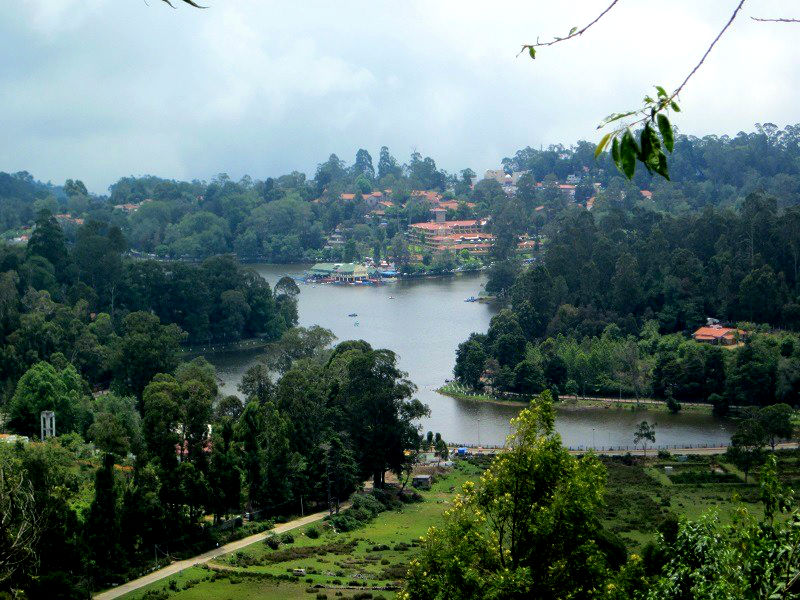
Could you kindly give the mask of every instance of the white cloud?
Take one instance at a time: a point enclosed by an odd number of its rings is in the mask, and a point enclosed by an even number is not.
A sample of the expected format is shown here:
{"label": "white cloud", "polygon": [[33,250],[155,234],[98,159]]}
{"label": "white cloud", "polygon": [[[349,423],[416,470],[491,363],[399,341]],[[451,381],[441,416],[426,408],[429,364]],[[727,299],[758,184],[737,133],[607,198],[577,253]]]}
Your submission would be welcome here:
{"label": "white cloud", "polygon": [[[413,1],[405,3],[307,1],[293,5],[263,0],[208,0],[209,10],[172,9],[155,0],[24,0],[20,9],[0,23],[0,52],[13,58],[0,66],[0,112],[7,135],[0,137],[0,170],[27,170],[44,179],[82,178],[98,192],[122,175],[148,172],[171,177],[207,178],[220,171],[264,177],[298,169],[310,172],[333,151],[349,161],[360,146],[374,153],[386,143],[402,161],[415,147],[452,172],[469,165],[479,172],[522,147],[595,138],[595,125],[606,113],[635,106],[654,83],[674,88],[698,59],[733,9],[734,2],[697,3],[693,1],[621,3],[582,38],[540,50],[537,61],[517,55],[521,43],[562,33],[591,19],[598,11],[597,1],[512,1],[490,6],[478,0]],[[792,93],[798,83],[797,26],[754,23],[749,15],[790,16],[796,2],[764,0],[741,16],[681,96],[684,111],[676,120],[683,131],[694,133],[735,133],[763,120],[783,125],[798,120]]]}

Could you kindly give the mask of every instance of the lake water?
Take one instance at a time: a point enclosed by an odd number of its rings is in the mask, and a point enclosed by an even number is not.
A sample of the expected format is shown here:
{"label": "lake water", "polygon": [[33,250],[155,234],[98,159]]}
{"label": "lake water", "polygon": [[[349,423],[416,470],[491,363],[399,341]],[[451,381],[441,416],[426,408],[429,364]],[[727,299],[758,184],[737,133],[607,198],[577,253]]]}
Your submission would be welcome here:
{"label": "lake water", "polygon": [[[509,431],[509,421],[520,411],[517,407],[458,400],[438,394],[435,390],[452,377],[456,347],[472,332],[485,332],[495,309],[486,304],[463,302],[469,296],[478,296],[486,277],[481,274],[465,274],[450,278],[404,280],[380,286],[352,286],[300,284],[299,309],[300,326],[318,324],[333,331],[339,340],[363,339],[376,348],[388,348],[397,353],[400,366],[418,387],[417,397],[430,407],[431,415],[422,421],[423,431],[439,431],[448,442],[481,445],[501,445]],[[556,426],[567,447],[633,445],[633,428],[644,418],[657,422],[656,445],[709,444],[725,443],[730,439],[731,423],[704,414],[686,413],[676,415],[597,408],[558,411]],[[234,393],[243,373],[258,360],[259,352],[234,351],[205,354],[215,366],[222,380],[222,393]],[[301,276],[307,265],[252,265],[272,285],[285,274]],[[347,317],[351,313],[357,313],[358,318]]]}

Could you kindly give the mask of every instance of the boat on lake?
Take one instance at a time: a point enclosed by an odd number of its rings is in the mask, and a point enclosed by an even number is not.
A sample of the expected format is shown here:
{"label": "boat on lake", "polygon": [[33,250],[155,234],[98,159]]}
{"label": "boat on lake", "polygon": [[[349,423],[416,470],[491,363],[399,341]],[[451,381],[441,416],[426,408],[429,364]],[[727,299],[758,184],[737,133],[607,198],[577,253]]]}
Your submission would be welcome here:
{"label": "boat on lake", "polygon": [[351,313],[346,316],[350,317],[356,317],[358,316],[357,313]]}

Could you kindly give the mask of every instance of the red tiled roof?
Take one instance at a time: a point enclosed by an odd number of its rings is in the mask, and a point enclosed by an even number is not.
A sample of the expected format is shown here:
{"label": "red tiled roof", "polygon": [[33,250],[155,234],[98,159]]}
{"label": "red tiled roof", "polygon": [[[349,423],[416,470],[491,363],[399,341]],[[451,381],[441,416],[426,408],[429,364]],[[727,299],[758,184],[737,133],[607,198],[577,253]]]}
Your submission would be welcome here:
{"label": "red tiled roof", "polygon": [[445,229],[459,227],[470,227],[477,226],[477,220],[462,220],[460,221],[446,221],[441,223],[431,222],[414,223],[410,226],[419,229],[430,230],[432,231],[440,229]]}
{"label": "red tiled roof", "polygon": [[641,190],[640,192],[643,197],[649,200],[650,199],[652,199],[652,192],[647,190]]}

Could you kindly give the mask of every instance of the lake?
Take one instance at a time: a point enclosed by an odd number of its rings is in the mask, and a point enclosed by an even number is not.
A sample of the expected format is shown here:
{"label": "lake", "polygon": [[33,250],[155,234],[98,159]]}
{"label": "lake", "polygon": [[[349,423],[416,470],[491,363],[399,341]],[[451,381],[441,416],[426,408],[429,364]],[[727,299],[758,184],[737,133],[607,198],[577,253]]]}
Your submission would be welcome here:
{"label": "lake", "polygon": [[[463,302],[466,298],[478,295],[486,279],[484,274],[463,274],[455,277],[404,280],[379,286],[360,286],[300,284],[299,309],[300,326],[318,324],[333,331],[339,340],[363,339],[376,348],[388,348],[397,353],[399,365],[418,388],[417,397],[430,407],[431,416],[422,420],[423,431],[439,431],[448,442],[478,445],[501,445],[510,431],[509,422],[519,411],[518,407],[459,400],[438,394],[435,390],[452,377],[456,347],[472,332],[485,332],[496,309],[487,304]],[[588,446],[633,445],[633,428],[644,418],[657,421],[656,445],[713,444],[727,443],[732,432],[730,422],[707,415],[688,412],[677,415],[635,412],[602,408],[588,408],[576,410],[559,410],[556,425],[565,445],[573,447]],[[222,393],[234,393],[243,373],[258,360],[259,353],[252,351],[206,353],[206,358],[214,364],[222,381]],[[256,265],[251,266],[272,285],[284,275],[301,276],[307,265]],[[352,313],[358,313],[356,318],[347,317]]]}

